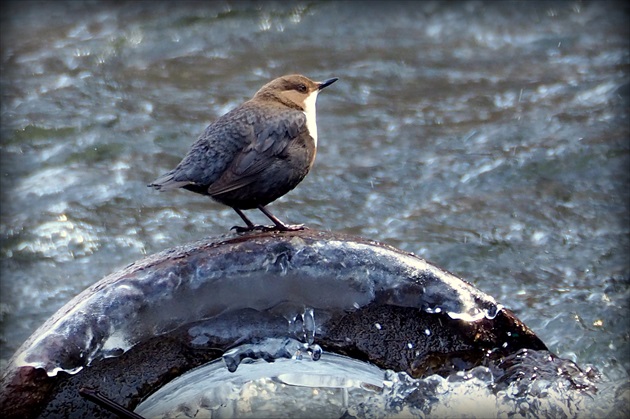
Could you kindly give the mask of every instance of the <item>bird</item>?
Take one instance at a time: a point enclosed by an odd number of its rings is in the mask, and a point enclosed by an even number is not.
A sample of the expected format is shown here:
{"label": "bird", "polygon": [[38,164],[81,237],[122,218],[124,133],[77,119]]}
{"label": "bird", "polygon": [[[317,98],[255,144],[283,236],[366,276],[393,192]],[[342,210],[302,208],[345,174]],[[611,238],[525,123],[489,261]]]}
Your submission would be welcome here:
{"label": "bird", "polygon": [[[313,165],[317,150],[316,98],[323,89],[337,81],[336,77],[318,83],[301,74],[291,74],[274,79],[260,88],[253,97],[225,114],[209,125],[192,145],[186,155],[174,169],[160,176],[147,186],[161,191],[180,188],[203,195],[232,208],[247,225],[231,227],[238,232],[261,230],[298,231],[305,228],[303,224],[292,225],[284,223],[270,212],[266,206],[295,188],[305,177]],[[273,222],[273,226],[255,225],[242,211],[256,208]]]}

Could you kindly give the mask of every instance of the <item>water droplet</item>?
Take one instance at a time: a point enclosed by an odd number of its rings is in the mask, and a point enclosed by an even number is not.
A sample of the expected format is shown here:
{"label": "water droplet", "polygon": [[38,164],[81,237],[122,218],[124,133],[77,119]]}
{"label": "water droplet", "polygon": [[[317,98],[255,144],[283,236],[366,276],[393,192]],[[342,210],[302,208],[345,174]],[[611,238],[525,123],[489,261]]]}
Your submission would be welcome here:
{"label": "water droplet", "polygon": [[312,345],[308,348],[310,354],[313,361],[317,361],[320,359],[323,352],[322,348],[320,346],[315,344],[316,345]]}
{"label": "water droplet", "polygon": [[314,312],[313,308],[305,308],[303,315],[303,320],[305,340],[308,344],[313,344],[315,336],[316,329],[314,316]]}

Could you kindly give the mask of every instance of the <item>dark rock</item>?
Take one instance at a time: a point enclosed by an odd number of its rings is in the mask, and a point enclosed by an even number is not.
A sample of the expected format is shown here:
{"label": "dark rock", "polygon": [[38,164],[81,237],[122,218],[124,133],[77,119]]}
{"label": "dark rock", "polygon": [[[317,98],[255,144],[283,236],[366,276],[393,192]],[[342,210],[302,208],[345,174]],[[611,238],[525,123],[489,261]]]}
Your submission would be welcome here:
{"label": "dark rock", "polygon": [[111,417],[109,413],[78,395],[81,387],[97,388],[103,395],[130,409],[169,380],[216,357],[232,347],[270,337],[288,337],[320,345],[323,350],[343,354],[417,377],[438,373],[444,375],[485,363],[491,355],[495,360],[523,349],[546,350],[545,345],[508,310],[468,283],[422,259],[386,245],[332,233],[306,230],[302,231],[252,233],[205,240],[164,251],[148,257],[102,279],[70,301],[29,338],[13,358],[3,375],[0,397],[6,417],[67,417],[80,414],[92,417]]}

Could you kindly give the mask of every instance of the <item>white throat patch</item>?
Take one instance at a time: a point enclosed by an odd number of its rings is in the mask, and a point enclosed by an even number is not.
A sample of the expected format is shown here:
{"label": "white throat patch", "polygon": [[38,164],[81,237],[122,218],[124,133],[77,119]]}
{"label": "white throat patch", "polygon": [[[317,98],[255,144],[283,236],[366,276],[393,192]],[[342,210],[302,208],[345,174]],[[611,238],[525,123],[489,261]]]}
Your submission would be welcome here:
{"label": "white throat patch", "polygon": [[308,130],[314,141],[315,147],[317,147],[317,136],[316,113],[316,101],[319,90],[315,90],[308,96],[304,102],[304,113],[306,117],[306,122]]}

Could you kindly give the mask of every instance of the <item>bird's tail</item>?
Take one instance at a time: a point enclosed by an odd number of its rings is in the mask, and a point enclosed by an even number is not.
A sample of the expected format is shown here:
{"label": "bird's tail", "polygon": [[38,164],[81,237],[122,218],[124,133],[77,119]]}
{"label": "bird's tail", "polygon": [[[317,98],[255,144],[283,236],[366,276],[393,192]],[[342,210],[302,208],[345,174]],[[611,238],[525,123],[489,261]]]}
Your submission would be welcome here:
{"label": "bird's tail", "polygon": [[175,170],[166,173],[162,175],[155,180],[151,183],[146,186],[151,187],[157,190],[169,189],[178,188],[191,183],[189,181],[175,180]]}

